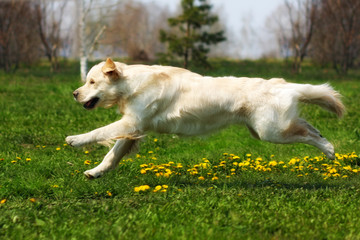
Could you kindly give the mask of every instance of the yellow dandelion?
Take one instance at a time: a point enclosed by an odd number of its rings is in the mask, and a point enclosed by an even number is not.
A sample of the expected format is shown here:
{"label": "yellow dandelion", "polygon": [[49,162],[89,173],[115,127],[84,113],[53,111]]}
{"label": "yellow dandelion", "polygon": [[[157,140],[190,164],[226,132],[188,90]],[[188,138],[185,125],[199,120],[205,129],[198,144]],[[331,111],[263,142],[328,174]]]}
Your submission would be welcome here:
{"label": "yellow dandelion", "polygon": [[346,170],[352,171],[352,167],[349,165],[342,168]]}
{"label": "yellow dandelion", "polygon": [[85,151],[84,154],[89,154],[89,151]]}
{"label": "yellow dandelion", "polygon": [[199,180],[203,180],[206,179],[202,176],[198,177]]}
{"label": "yellow dandelion", "polygon": [[57,152],[58,151],[62,149],[59,147],[56,148]]}
{"label": "yellow dandelion", "polygon": [[161,185],[157,185],[155,188],[156,191],[158,191],[162,189],[162,186]]}
{"label": "yellow dandelion", "polygon": [[111,197],[112,195],[112,194],[110,191],[106,191],[107,195]]}
{"label": "yellow dandelion", "polygon": [[37,202],[36,201],[36,199],[34,198],[30,198],[29,201],[33,203]]}
{"label": "yellow dandelion", "polygon": [[215,175],[212,179],[212,181],[220,179],[216,176]]}
{"label": "yellow dandelion", "polygon": [[0,202],[0,204],[2,204],[6,203],[7,199],[2,199]]}
{"label": "yellow dandelion", "polygon": [[28,162],[31,161],[31,158],[26,158],[27,163]]}
{"label": "yellow dandelion", "polygon": [[278,164],[277,161],[271,161],[267,164],[271,167],[272,166],[276,166]]}
{"label": "yellow dandelion", "polygon": [[156,138],[155,137],[154,142],[158,142],[158,139]]}
{"label": "yellow dandelion", "polygon": [[18,161],[14,160],[12,161],[10,162],[12,163],[16,163]]}
{"label": "yellow dandelion", "polygon": [[149,187],[151,186],[145,185],[140,185],[142,186],[135,187],[134,190],[136,192],[145,191],[151,188]]}
{"label": "yellow dandelion", "polygon": [[91,163],[91,161],[89,160],[85,160],[84,163],[86,165],[90,165]]}
{"label": "yellow dandelion", "polygon": [[53,185],[52,184],[52,188],[59,188],[59,185],[55,185],[57,184]]}
{"label": "yellow dandelion", "polygon": [[149,154],[153,154],[155,152],[151,151],[148,151]]}

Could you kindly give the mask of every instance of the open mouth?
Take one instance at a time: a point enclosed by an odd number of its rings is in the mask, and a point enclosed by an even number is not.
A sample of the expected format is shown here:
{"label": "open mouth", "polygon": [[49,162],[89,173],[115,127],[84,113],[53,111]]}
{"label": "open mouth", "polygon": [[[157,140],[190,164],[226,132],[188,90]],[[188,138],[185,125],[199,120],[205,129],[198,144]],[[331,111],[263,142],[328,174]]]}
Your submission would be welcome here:
{"label": "open mouth", "polygon": [[97,103],[98,103],[99,99],[98,97],[95,97],[85,103],[83,106],[84,106],[84,108],[89,110],[94,108]]}

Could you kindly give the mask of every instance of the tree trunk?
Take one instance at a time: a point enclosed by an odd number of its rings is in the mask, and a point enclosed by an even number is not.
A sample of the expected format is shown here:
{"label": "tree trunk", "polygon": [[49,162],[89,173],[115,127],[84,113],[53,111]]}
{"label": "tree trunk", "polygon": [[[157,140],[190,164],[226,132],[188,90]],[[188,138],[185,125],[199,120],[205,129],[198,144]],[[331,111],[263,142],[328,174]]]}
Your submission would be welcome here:
{"label": "tree trunk", "polygon": [[80,0],[79,3],[79,36],[80,50],[79,54],[80,58],[80,71],[81,81],[85,82],[86,81],[87,65],[87,58],[85,38],[85,15],[84,0]]}

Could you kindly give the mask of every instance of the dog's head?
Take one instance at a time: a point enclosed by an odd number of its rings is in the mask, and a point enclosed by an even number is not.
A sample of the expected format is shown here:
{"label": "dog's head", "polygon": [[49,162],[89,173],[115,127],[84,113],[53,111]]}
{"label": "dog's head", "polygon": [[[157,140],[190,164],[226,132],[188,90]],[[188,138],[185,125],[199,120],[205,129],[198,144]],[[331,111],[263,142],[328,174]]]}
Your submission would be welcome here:
{"label": "dog's head", "polygon": [[120,68],[109,58],[104,62],[100,63],[91,68],[87,75],[85,84],[73,92],[74,98],[84,106],[87,110],[93,109],[98,106],[107,108],[112,106],[118,102],[122,94],[121,92],[121,88],[119,88],[122,77],[122,72]]}

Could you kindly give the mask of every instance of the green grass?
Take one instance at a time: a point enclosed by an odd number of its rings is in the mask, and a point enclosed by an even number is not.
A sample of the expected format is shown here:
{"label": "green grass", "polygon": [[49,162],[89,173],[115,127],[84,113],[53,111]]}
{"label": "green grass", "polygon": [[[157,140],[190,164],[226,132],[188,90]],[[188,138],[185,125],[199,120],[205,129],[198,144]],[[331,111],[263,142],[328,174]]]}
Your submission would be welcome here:
{"label": "green grass", "polygon": [[[71,92],[82,84],[78,80],[77,64],[69,62],[63,64],[63,72],[51,75],[47,71],[47,65],[19,71],[15,74],[0,73],[0,239],[230,239],[360,239],[360,193],[359,158],[340,155],[338,163],[322,158],[320,151],[308,145],[276,145],[252,139],[244,126],[232,126],[218,133],[202,138],[180,138],[170,135],[149,134],[142,143],[140,152],[124,159],[116,170],[99,179],[89,181],[81,173],[101,162],[108,149],[101,146],[94,145],[81,149],[74,149],[63,144],[66,136],[85,132],[112,122],[120,118],[115,109],[87,111],[73,100]],[[218,60],[212,62],[213,70],[194,69],[203,74],[217,76],[226,75],[260,77],[286,77],[289,81],[315,83],[329,82],[344,95],[343,100],[347,108],[347,115],[340,121],[333,115],[315,106],[302,106],[302,116],[320,130],[334,145],[339,154],[359,153],[360,113],[359,98],[360,72],[350,72],[348,76],[340,77],[330,70],[306,64],[301,75],[292,75],[283,62],[271,61],[232,61]],[[257,157],[262,159],[258,165],[267,166],[272,171],[261,171],[235,166],[233,162],[249,162],[255,166]],[[168,185],[166,192],[153,192],[157,185]],[[155,175],[167,169],[173,170],[169,177]],[[146,184],[150,189],[138,192],[133,189]],[[288,164],[295,157],[299,158],[296,164]],[[276,161],[278,165],[269,167],[269,161]],[[208,160],[206,168],[194,165],[203,164]],[[350,166],[353,171],[343,170],[344,166]],[[174,168],[177,163],[182,163],[182,168]],[[329,172],[335,168],[339,176]],[[141,170],[147,168],[147,172],[142,174]],[[288,167],[282,168],[281,161]],[[319,155],[321,161],[314,160]]]}

